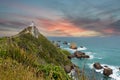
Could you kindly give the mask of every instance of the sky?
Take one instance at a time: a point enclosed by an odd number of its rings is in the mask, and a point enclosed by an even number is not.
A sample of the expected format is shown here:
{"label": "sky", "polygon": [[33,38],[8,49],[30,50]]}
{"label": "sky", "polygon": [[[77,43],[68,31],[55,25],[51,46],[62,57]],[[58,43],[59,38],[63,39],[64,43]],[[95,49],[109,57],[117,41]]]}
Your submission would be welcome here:
{"label": "sky", "polygon": [[98,36],[102,37],[109,36],[119,36],[120,34],[120,0],[0,0],[0,36],[9,36],[14,35],[18,33],[23,29],[29,26],[33,20],[36,26],[43,35],[48,36],[52,36],[63,37],[61,36],[68,37],[91,37]]}

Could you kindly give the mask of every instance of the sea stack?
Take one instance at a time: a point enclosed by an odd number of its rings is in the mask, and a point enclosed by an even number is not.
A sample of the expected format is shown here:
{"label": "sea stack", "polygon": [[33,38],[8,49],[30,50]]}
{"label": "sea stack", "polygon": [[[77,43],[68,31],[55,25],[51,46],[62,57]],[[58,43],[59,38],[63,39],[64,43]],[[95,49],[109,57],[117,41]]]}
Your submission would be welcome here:
{"label": "sea stack", "polygon": [[97,69],[102,69],[103,68],[100,63],[97,62],[93,64],[94,68]]}
{"label": "sea stack", "polygon": [[77,47],[76,43],[72,42],[71,44],[70,42],[70,48],[73,49],[77,49]]}
{"label": "sea stack", "polygon": [[109,76],[109,75],[113,74],[113,70],[111,68],[107,67],[105,69],[104,67],[103,73],[105,76]]}

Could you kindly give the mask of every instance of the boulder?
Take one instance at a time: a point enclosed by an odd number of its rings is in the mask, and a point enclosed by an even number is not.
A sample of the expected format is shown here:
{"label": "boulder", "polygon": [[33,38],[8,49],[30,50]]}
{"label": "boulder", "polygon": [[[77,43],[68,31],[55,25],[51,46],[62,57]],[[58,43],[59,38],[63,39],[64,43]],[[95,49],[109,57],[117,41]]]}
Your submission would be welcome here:
{"label": "boulder", "polygon": [[74,53],[75,57],[80,58],[89,58],[89,55],[87,55],[83,52],[79,51],[77,51]]}
{"label": "boulder", "polygon": [[80,46],[80,48],[83,48],[83,46]]}
{"label": "boulder", "polygon": [[94,63],[93,65],[95,69],[102,69],[103,68],[100,63],[96,62],[98,63]]}
{"label": "boulder", "polygon": [[76,54],[75,57],[78,58],[82,58],[82,55],[78,54]]}
{"label": "boulder", "polygon": [[77,49],[77,45],[74,43],[70,43],[70,48],[73,49]]}
{"label": "boulder", "polygon": [[82,58],[90,58],[90,56],[88,55],[82,55]]}
{"label": "boulder", "polygon": [[78,51],[74,52],[75,57],[77,55],[85,55],[85,53],[80,51]]}
{"label": "boulder", "polygon": [[67,65],[63,67],[65,68],[64,69],[66,73],[70,73],[72,69],[71,66]]}
{"label": "boulder", "polygon": [[61,42],[59,39],[57,42]]}
{"label": "boulder", "polygon": [[63,42],[64,45],[68,45],[68,42],[66,41]]}
{"label": "boulder", "polygon": [[83,52],[79,51],[75,51],[77,52],[74,52],[74,54],[68,56],[69,59],[76,57],[77,58],[89,58],[89,55],[87,55]]}
{"label": "boulder", "polygon": [[69,55],[68,58],[70,59],[75,57],[75,55],[73,54],[71,55]]}
{"label": "boulder", "polygon": [[108,68],[106,67],[109,67],[105,65],[104,67]]}
{"label": "boulder", "polygon": [[106,67],[105,69],[104,67],[103,73],[105,76],[109,76],[109,75],[113,74],[113,70],[110,68]]}

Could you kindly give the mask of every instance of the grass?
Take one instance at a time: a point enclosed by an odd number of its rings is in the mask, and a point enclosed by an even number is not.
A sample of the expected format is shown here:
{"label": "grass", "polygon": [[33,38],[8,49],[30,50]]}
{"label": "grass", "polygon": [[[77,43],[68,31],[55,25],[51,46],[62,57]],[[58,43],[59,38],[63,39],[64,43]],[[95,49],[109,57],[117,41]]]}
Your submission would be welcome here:
{"label": "grass", "polygon": [[[37,38],[34,37],[29,33],[24,34],[24,31],[19,34],[15,36],[9,37],[0,38],[0,80],[72,80],[65,72],[63,67],[66,65],[72,65],[71,61],[66,57],[69,55],[71,54],[68,51],[64,50],[61,49],[54,46],[50,41],[46,39],[43,35],[39,34],[39,37]],[[87,80],[84,76],[80,76],[80,73],[78,69],[78,73],[80,77],[79,79],[82,80]]]}
{"label": "grass", "polygon": [[36,80],[71,80],[67,74],[65,72],[63,68],[63,66],[67,64],[71,64],[70,60],[66,58],[68,57],[62,51],[56,47],[42,35],[40,34],[38,39],[34,37],[30,34],[29,33],[27,34],[23,34],[10,37],[0,38],[0,80]]}
{"label": "grass", "polygon": [[46,65],[40,65],[35,68],[30,66],[25,66],[21,63],[18,63],[17,61],[10,58],[5,58],[7,59],[0,58],[0,80],[9,80],[7,79],[12,80],[71,80],[71,79],[64,71],[62,67],[58,66],[48,65],[50,64]]}
{"label": "grass", "polygon": [[0,80],[42,80],[42,76],[41,78],[37,78],[35,75],[35,71],[34,73],[30,68],[25,67],[20,63],[17,62],[17,61],[10,58],[2,59],[1,57],[0,62]]}

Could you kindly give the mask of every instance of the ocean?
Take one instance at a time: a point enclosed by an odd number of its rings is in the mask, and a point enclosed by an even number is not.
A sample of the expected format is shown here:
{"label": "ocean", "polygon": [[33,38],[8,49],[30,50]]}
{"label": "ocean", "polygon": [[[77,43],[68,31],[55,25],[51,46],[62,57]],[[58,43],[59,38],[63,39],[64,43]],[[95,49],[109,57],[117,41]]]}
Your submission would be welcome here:
{"label": "ocean", "polygon": [[[120,80],[120,69],[119,71],[120,65],[120,36],[112,36],[110,37],[48,37],[49,40],[53,40],[56,41],[60,40],[62,42],[58,42],[61,46],[61,48],[67,50],[72,54],[73,54],[75,50],[70,49],[69,46],[70,45],[64,45],[63,42],[66,41],[69,43],[71,42],[75,42],[76,43],[78,47],[83,46],[84,48],[85,49],[80,49],[80,51],[84,52],[90,56],[90,58],[88,59],[81,59],[73,58],[71,61],[82,69],[84,68],[85,74],[88,75],[89,79],[92,80],[93,78],[93,77],[97,80]],[[93,67],[93,63],[96,63],[94,62],[98,62],[103,66],[107,66],[111,68],[112,70],[113,68],[113,74],[112,74],[108,77],[107,77],[102,74],[103,72],[102,68],[101,70],[95,70]]]}

